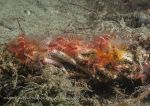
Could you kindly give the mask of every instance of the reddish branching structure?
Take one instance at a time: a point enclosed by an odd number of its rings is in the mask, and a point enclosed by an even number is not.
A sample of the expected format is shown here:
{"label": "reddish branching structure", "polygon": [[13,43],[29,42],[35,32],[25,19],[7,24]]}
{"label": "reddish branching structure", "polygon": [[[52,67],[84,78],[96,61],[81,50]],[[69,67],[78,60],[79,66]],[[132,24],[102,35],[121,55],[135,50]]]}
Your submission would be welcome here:
{"label": "reddish branching structure", "polygon": [[15,56],[19,59],[22,64],[27,64],[33,61],[36,61],[36,59],[44,55],[47,50],[46,48],[42,48],[38,42],[37,41],[27,37],[24,33],[23,33],[19,35],[18,38],[15,39],[7,44],[7,47],[10,52],[14,54],[14,56]]}
{"label": "reddish branching structure", "polygon": [[54,40],[51,42],[50,43],[48,46],[50,51],[55,49],[56,50],[62,51],[63,52],[74,58],[76,55],[77,54],[83,50],[85,48],[87,48],[87,44],[81,39],[76,37],[71,38],[69,37],[64,36],[66,37],[60,37],[62,36],[58,37]]}

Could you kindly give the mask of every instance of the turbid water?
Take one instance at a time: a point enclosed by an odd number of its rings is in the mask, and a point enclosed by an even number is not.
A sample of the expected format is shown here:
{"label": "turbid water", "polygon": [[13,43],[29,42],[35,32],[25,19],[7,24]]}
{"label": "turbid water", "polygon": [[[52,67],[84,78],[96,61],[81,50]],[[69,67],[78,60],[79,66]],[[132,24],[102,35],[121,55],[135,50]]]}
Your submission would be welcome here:
{"label": "turbid water", "polygon": [[[150,0],[88,0],[0,0],[0,44],[6,43],[17,36],[22,32],[25,32],[28,36],[32,36],[39,39],[40,38],[44,39],[49,36],[54,36],[59,34],[68,33],[72,33],[77,34],[85,39],[89,39],[96,35],[100,35],[104,33],[116,34],[122,36],[129,36],[133,35],[144,36],[150,36]],[[93,96],[83,97],[77,90],[81,91],[80,87],[76,87],[75,82],[72,83],[75,85],[72,85],[70,80],[69,80],[59,72],[59,70],[52,67],[47,71],[51,70],[50,76],[46,70],[43,76],[47,76],[48,86],[44,85],[39,85],[30,82],[37,82],[35,81],[26,81],[31,83],[28,84],[21,84],[14,89],[9,86],[9,81],[12,83],[11,80],[17,80],[9,77],[0,78],[3,82],[3,80],[11,79],[0,87],[0,98],[5,97],[4,94],[8,94],[7,96],[12,94],[19,97],[28,97],[29,94],[26,95],[26,92],[31,92],[34,96],[36,94],[41,96],[43,94],[48,95],[53,98],[52,101],[43,101],[38,103],[37,101],[31,101],[29,100],[25,103],[21,100],[17,100],[14,102],[10,103],[10,105],[14,104],[27,104],[31,102],[35,105],[39,104],[39,106],[44,104],[59,105],[82,105],[91,106],[89,105],[98,106],[101,104],[101,95],[96,92]],[[139,105],[144,106],[149,106],[148,100],[145,104],[139,102],[127,103],[120,103],[121,106],[129,106],[134,104],[135,106]],[[83,92],[93,93],[85,87],[86,83],[83,88],[82,94],[84,94]],[[8,63],[9,63],[7,59],[6,62],[3,61],[5,65],[11,69]],[[109,101],[110,100],[106,100],[106,104],[114,104]],[[25,79],[22,74],[18,77],[21,79]],[[39,79],[41,81],[39,77],[31,80]],[[30,74],[27,78],[30,80]],[[34,93],[32,92],[35,88],[36,90]],[[47,89],[50,89],[49,93]],[[7,74],[10,75],[9,71]],[[17,67],[18,71],[20,69]],[[29,72],[31,75],[33,74]],[[44,86],[43,88],[40,86]],[[2,103],[6,103],[5,101]]]}

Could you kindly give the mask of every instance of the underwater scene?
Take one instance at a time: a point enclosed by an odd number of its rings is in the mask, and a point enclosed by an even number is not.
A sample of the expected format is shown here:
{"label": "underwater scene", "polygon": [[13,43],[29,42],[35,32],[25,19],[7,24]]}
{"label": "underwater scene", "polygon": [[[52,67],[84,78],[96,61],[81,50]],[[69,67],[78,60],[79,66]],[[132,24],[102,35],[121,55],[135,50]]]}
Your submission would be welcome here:
{"label": "underwater scene", "polygon": [[0,0],[0,106],[150,106],[150,0]]}

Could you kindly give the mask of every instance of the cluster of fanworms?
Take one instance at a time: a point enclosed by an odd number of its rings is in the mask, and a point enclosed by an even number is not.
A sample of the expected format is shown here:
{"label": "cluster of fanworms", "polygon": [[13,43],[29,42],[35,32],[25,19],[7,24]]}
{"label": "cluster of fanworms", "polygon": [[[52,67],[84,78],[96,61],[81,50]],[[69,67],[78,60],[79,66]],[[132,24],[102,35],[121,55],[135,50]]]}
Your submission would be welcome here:
{"label": "cluster of fanworms", "polygon": [[109,35],[110,34],[105,34],[100,36],[96,36],[96,37],[89,41],[84,40],[78,36],[70,36],[73,34],[66,34],[58,36],[55,38],[41,41],[33,39],[32,39],[28,36],[25,35],[27,34],[22,33],[15,39],[11,41],[7,44],[8,51],[10,51],[20,62],[21,63],[26,65],[32,63],[44,65],[45,64],[50,64],[54,65],[58,67],[63,67],[64,63],[68,63],[76,68],[77,68],[82,72],[90,76],[96,76],[98,73],[112,79],[116,79],[117,77],[123,73],[125,73],[126,77],[131,78],[138,79],[142,79],[146,76],[145,75],[144,73],[133,71],[135,72],[130,72],[130,70],[137,70],[140,68],[134,66],[133,55],[128,49],[128,45],[124,43],[120,43],[120,39],[115,36]]}

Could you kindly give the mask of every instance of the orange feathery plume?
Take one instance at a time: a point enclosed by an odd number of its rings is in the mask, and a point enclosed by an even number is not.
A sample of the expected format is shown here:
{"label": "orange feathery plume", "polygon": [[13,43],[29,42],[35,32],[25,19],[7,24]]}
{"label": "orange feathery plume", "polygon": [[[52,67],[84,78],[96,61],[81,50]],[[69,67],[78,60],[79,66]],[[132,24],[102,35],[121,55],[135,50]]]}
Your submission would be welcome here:
{"label": "orange feathery plume", "polygon": [[72,39],[69,35],[68,37],[66,36],[60,36],[58,37],[51,42],[50,42],[48,46],[49,48],[49,50],[53,50],[53,49],[62,51],[63,52],[67,54],[72,57],[75,57],[76,55],[77,54],[84,49],[87,48],[87,44],[81,39],[77,37],[72,37]]}
{"label": "orange feathery plume", "polygon": [[46,50],[45,48],[40,48],[39,43],[36,41],[32,39],[27,37],[24,33],[23,33],[19,35],[18,38],[8,43],[7,46],[8,50],[12,53],[19,59],[21,63],[25,64],[32,61],[35,61],[39,55],[40,54],[44,53]]}

